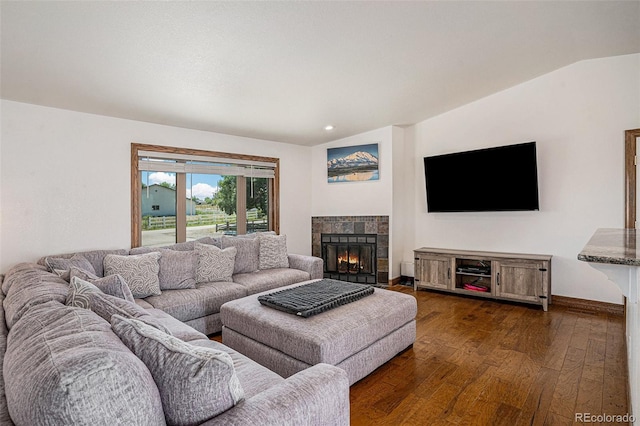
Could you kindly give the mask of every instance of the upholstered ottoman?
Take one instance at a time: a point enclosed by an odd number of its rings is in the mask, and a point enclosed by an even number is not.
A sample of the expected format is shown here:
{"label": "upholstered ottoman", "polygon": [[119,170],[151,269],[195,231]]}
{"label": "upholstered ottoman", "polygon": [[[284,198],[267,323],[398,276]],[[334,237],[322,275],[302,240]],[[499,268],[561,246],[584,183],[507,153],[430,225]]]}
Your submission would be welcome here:
{"label": "upholstered ottoman", "polygon": [[[361,379],[411,345],[416,338],[415,318],[417,311],[416,300],[412,295],[376,288],[373,294],[356,301],[307,318],[300,317],[261,305],[258,300],[259,294],[266,294],[270,291],[227,302],[221,307],[222,333],[223,343],[286,378],[315,364],[326,363],[339,367],[346,371],[351,384]],[[295,287],[318,280],[313,280],[277,289],[279,290]]]}

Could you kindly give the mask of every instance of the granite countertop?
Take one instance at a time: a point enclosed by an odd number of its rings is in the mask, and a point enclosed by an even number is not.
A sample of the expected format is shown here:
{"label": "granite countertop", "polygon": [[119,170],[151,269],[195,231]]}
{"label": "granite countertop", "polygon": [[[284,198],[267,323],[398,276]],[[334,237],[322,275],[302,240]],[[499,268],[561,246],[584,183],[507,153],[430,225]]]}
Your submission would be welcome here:
{"label": "granite countertop", "polygon": [[640,255],[639,244],[637,242],[636,229],[623,229],[603,228],[597,230],[589,241],[578,255],[579,260],[588,262],[634,266],[640,266]]}

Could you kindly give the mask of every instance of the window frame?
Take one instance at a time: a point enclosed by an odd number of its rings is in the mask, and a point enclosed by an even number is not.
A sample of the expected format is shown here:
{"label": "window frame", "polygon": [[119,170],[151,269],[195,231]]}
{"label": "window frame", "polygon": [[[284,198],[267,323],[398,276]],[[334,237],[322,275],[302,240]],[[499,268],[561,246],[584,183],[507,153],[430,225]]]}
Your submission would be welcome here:
{"label": "window frame", "polygon": [[[142,242],[141,204],[142,186],[139,167],[139,151],[148,151],[168,154],[187,155],[229,159],[231,164],[234,160],[275,163],[273,179],[269,179],[269,192],[270,198],[268,216],[271,229],[279,235],[280,229],[279,168],[279,158],[240,154],[176,147],[135,143],[131,143],[131,248],[140,247]],[[176,228],[176,242],[181,242],[181,234]],[[176,216],[176,224],[180,223]],[[186,227],[186,215],[184,219]],[[242,203],[246,203],[245,199]]]}

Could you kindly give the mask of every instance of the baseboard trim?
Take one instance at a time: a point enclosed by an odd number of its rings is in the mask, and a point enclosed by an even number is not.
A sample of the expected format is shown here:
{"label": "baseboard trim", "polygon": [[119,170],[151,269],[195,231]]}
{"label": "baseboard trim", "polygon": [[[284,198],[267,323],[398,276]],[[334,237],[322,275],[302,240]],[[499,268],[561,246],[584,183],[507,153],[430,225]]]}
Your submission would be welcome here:
{"label": "baseboard trim", "polygon": [[391,286],[400,284],[401,280],[401,277],[397,277],[390,280],[389,281],[389,285]]}
{"label": "baseboard trim", "polygon": [[618,316],[624,316],[625,308],[624,310],[624,305],[620,305],[611,303],[575,298],[555,295],[552,296],[553,305],[561,306],[587,312],[602,313],[606,313]]}

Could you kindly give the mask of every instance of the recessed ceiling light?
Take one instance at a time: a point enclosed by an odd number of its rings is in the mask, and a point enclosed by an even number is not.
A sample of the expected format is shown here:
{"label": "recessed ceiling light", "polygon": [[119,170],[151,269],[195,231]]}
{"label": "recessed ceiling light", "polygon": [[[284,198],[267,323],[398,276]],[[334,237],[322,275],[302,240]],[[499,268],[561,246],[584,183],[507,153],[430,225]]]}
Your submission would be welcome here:
{"label": "recessed ceiling light", "polygon": [[324,130],[327,131],[331,131],[335,129],[336,128],[332,125],[328,125],[324,127]]}

